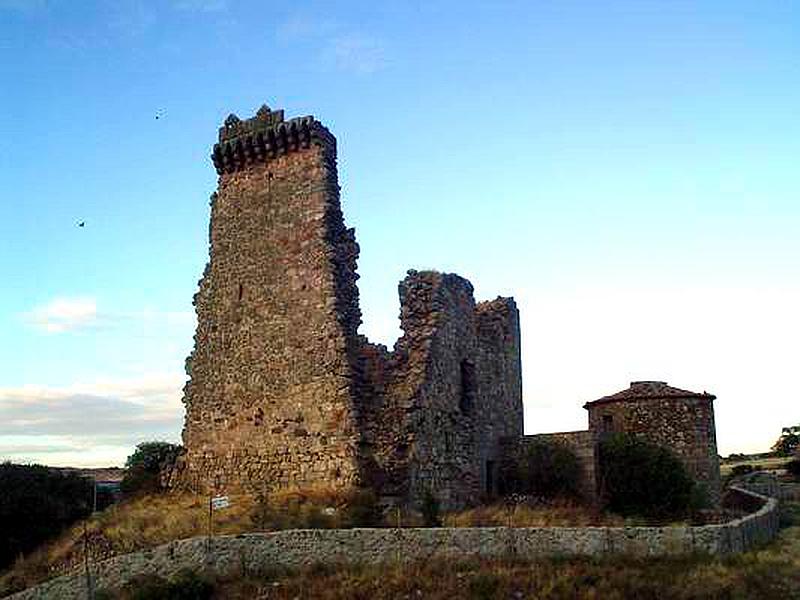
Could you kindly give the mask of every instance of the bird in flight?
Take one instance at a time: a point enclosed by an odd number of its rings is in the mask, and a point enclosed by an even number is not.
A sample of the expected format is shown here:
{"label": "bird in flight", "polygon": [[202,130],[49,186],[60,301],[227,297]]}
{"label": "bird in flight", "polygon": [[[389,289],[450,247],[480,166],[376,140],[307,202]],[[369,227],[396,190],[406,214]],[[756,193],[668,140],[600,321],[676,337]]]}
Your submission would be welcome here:
{"label": "bird in flight", "polygon": [[80,221],[77,223],[77,227],[82,228],[85,226],[85,221]]}

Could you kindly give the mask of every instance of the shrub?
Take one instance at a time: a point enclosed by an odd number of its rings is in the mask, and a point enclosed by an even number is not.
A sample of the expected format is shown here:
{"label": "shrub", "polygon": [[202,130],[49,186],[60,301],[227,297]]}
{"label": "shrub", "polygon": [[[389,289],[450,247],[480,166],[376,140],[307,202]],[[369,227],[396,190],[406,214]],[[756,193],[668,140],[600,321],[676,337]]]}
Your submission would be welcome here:
{"label": "shrub", "polygon": [[786,471],[794,477],[795,479],[800,480],[800,457],[787,463],[785,466]]}
{"label": "shrub", "polygon": [[424,527],[442,527],[442,521],[440,507],[440,503],[431,490],[426,490],[423,495],[422,501],[420,506],[420,510],[422,514]]}
{"label": "shrub", "polygon": [[782,432],[780,436],[772,446],[772,452],[777,456],[790,456],[800,448],[800,424],[782,428]]}
{"label": "shrub", "polygon": [[70,524],[89,514],[92,500],[92,482],[78,474],[59,471],[40,465],[22,465],[3,463],[0,467],[0,532],[0,568],[5,567],[21,554],[29,552],[47,539],[59,533]]}
{"label": "shrub", "polygon": [[511,494],[534,495],[546,498],[565,497],[579,497],[579,484],[581,476],[581,465],[575,453],[565,445],[541,440],[528,445],[506,458],[501,465],[499,483],[499,489],[502,494]]}
{"label": "shrub", "polygon": [[671,451],[628,434],[615,434],[600,444],[601,491],[609,509],[625,516],[636,515],[659,520],[671,519],[686,516],[696,505],[695,484],[682,463]]}
{"label": "shrub", "polygon": [[161,441],[152,441],[138,444],[133,454],[128,457],[125,464],[126,472],[120,484],[121,491],[126,495],[146,494],[161,491],[160,475],[163,468],[174,461],[183,448],[181,446]]}

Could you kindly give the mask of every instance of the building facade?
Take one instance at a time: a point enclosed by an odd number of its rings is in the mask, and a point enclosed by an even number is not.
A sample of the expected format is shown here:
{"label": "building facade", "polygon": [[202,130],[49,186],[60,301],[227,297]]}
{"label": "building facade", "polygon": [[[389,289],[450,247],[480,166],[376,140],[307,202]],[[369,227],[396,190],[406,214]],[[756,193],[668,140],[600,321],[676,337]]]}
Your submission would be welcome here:
{"label": "building facade", "polygon": [[402,335],[391,351],[361,336],[356,266],[359,250],[353,229],[346,228],[340,206],[335,137],[313,116],[291,119],[264,106],[248,121],[231,116],[224,123],[212,156],[220,180],[211,200],[210,257],[194,300],[198,321],[193,352],[187,360],[188,382],[183,393],[186,415],[183,433],[184,452],[173,473],[171,485],[199,491],[261,491],[318,485],[345,489],[368,485],[386,499],[400,504],[417,501],[426,490],[436,495],[447,508],[471,504],[492,484],[502,438],[522,435],[522,410],[518,311],[511,297],[476,304],[470,282],[454,274],[410,271],[399,287]]}
{"label": "building facade", "polygon": [[447,508],[466,506],[495,491],[501,458],[521,445],[543,441],[567,445],[584,465],[581,489],[587,498],[597,498],[597,448],[604,435],[614,432],[634,433],[673,450],[717,501],[720,490],[712,395],[687,392],[659,382],[634,382],[629,389],[586,404],[590,426],[584,431],[523,436],[519,313],[512,297],[476,303],[470,282],[455,274],[410,270],[399,285],[401,336],[391,350],[358,334],[361,318],[356,267],[359,249],[353,228],[346,228],[340,204],[335,137],[312,116],[284,120],[284,113],[263,106],[252,119],[226,118],[211,156],[219,177],[211,202],[208,261],[194,301],[198,318],[194,348],[186,363],[184,452],[167,478],[171,487],[205,492],[236,491],[262,492],[319,485],[341,489],[369,487],[391,504],[414,504],[429,491]]}
{"label": "building facade", "polygon": [[630,433],[671,450],[682,461],[688,472],[694,479],[705,487],[712,502],[718,504],[721,493],[721,485],[713,403],[716,397],[706,392],[698,393],[673,387],[662,381],[634,381],[627,389],[585,404],[584,408],[588,411],[589,429],[597,440],[614,433]]}

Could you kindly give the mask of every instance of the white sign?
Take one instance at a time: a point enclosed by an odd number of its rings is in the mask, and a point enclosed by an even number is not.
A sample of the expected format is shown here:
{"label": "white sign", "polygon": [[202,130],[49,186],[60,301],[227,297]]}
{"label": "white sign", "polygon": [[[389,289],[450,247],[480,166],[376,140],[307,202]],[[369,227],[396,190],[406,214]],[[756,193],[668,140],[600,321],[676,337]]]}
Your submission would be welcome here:
{"label": "white sign", "polygon": [[218,496],[211,499],[211,505],[213,510],[218,510],[229,507],[230,503],[228,496]]}

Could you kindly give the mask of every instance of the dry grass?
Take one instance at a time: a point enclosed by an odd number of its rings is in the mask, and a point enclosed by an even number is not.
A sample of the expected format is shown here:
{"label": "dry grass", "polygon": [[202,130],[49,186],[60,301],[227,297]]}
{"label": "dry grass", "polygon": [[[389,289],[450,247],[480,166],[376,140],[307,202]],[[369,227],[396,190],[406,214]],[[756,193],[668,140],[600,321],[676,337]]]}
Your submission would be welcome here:
{"label": "dry grass", "polygon": [[[533,564],[510,561],[443,563],[435,561],[407,566],[329,568],[323,567],[287,572],[263,573],[217,583],[216,598],[318,598],[322,600],[345,598],[385,599],[394,598],[655,598],[659,600],[701,598],[800,598],[800,526],[785,529],[778,544],[725,561],[697,558],[674,560],[539,561]],[[171,540],[206,534],[208,499],[195,496],[151,496],[123,503],[108,510],[88,522],[90,546],[97,558],[148,548]],[[33,585],[83,561],[83,528],[81,523],[15,565],[0,581],[0,596]],[[621,519],[565,502],[545,506],[517,507],[512,521],[515,526],[575,526],[624,524]],[[347,506],[340,493],[322,488],[272,494],[267,505],[277,512],[292,512],[304,519],[318,507],[335,507],[340,515]],[[250,496],[232,496],[231,508],[214,513],[215,533],[231,534],[257,530],[258,502]],[[444,516],[448,525],[456,526],[507,525],[508,513],[503,505],[496,505]],[[795,505],[795,521],[800,524],[800,505]],[[402,517],[403,525],[413,525],[414,519]]]}
{"label": "dry grass", "polygon": [[776,457],[754,458],[733,462],[723,461],[720,465],[720,472],[722,477],[726,477],[731,474],[732,469],[737,466],[744,465],[750,465],[765,470],[783,471],[785,464],[792,460],[793,457]]}
{"label": "dry grass", "polygon": [[558,526],[569,527],[596,526],[618,526],[625,525],[625,521],[621,517],[603,512],[597,509],[568,500],[557,500],[546,504],[532,505],[521,504],[510,508],[501,503],[481,507],[445,515],[444,524],[449,527],[486,527],[499,526],[532,527]]}
{"label": "dry grass", "polygon": [[[206,535],[208,531],[208,497],[193,495],[152,495],[126,501],[111,507],[89,519],[86,525],[90,557],[95,561],[156,546],[174,540]],[[222,535],[296,527],[333,527],[343,525],[343,508],[362,499],[354,494],[343,495],[340,490],[319,486],[280,492],[269,495],[264,503],[252,495],[230,495],[231,507],[213,513],[213,534]],[[84,523],[80,522],[34,552],[17,560],[11,569],[0,576],[0,596],[25,588],[78,567],[84,559]],[[337,511],[332,515],[324,515],[323,509],[333,506]]]}
{"label": "dry grass", "polygon": [[[215,598],[237,600],[260,598],[280,599],[311,598],[318,600],[362,599],[369,600],[419,599],[441,600],[458,598],[501,599],[545,598],[555,600],[724,600],[786,600],[800,597],[800,525],[783,529],[778,540],[761,549],[727,559],[696,556],[677,559],[636,559],[621,557],[600,560],[484,561],[432,561],[407,565],[389,565],[381,567],[348,567],[334,568],[319,566],[297,571],[268,573],[217,583]],[[795,505],[795,522],[800,524],[800,505]]]}
{"label": "dry grass", "polygon": [[[208,528],[208,498],[194,496],[165,496],[146,496],[113,506],[92,518],[86,523],[92,560],[100,560],[116,555],[153,547],[172,540],[204,535]],[[0,578],[0,595],[29,586],[77,567],[83,562],[84,532],[82,521],[33,553],[17,560],[13,567]],[[250,496],[233,496],[231,507],[214,513],[214,532],[218,534],[232,534],[254,530],[250,517],[256,501]]]}

